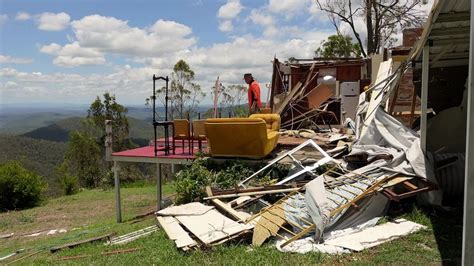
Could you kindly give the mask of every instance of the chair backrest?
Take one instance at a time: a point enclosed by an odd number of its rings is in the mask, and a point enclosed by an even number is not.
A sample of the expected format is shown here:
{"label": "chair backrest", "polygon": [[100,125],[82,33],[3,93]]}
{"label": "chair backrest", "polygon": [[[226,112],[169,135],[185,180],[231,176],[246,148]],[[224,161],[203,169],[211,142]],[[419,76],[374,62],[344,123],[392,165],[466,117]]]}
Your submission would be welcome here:
{"label": "chair backrest", "polygon": [[277,114],[253,114],[249,116],[249,118],[254,119],[261,119],[265,121],[267,129],[269,129],[273,131],[279,131],[281,122],[281,119],[279,115]]}
{"label": "chair backrest", "polygon": [[214,156],[254,157],[264,157],[260,154],[263,154],[267,137],[267,131],[265,122],[261,119],[241,118],[223,118],[219,119],[207,119],[205,125],[206,136],[210,147],[210,153]]}
{"label": "chair backrest", "polygon": [[190,133],[189,122],[187,119],[176,119],[173,121],[174,127],[174,137],[190,137]]}
{"label": "chair backrest", "polygon": [[205,124],[206,120],[195,120],[193,121],[192,122],[192,127],[193,135],[194,137],[198,137],[205,138],[206,137],[205,128]]}

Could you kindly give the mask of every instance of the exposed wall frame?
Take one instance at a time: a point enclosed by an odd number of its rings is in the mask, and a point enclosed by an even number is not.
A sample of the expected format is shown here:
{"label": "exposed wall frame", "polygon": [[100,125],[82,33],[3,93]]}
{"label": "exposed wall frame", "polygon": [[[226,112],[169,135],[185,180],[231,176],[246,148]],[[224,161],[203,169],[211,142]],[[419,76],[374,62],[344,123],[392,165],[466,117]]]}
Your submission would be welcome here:
{"label": "exposed wall frame", "polygon": [[462,265],[474,265],[474,212],[473,208],[474,198],[474,113],[474,95],[473,91],[474,81],[474,18],[474,12],[472,9],[472,0],[471,3],[470,39],[469,48],[470,46],[469,58],[468,91],[467,112],[466,145],[465,180],[464,203],[463,231],[462,254]]}

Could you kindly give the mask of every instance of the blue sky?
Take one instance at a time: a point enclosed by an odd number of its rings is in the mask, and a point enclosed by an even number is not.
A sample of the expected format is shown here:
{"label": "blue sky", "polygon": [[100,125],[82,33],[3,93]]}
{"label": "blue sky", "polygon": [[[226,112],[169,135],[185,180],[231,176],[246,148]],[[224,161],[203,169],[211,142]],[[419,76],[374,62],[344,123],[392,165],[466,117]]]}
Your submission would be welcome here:
{"label": "blue sky", "polygon": [[[30,103],[90,103],[96,96],[108,91],[116,94],[119,102],[126,104],[142,104],[151,93],[152,85],[151,80],[152,74],[169,75],[174,64],[180,59],[187,61],[196,73],[196,81],[208,93],[218,75],[223,84],[243,84],[242,74],[251,71],[264,88],[271,78],[271,61],[274,56],[284,60],[290,57],[311,58],[314,51],[322,41],[335,32],[324,13],[318,10],[312,0],[178,0],[150,1],[140,0],[130,1],[90,0],[65,1],[11,0],[1,0],[0,5],[0,98],[1,104]],[[201,102],[210,103],[211,95]]]}

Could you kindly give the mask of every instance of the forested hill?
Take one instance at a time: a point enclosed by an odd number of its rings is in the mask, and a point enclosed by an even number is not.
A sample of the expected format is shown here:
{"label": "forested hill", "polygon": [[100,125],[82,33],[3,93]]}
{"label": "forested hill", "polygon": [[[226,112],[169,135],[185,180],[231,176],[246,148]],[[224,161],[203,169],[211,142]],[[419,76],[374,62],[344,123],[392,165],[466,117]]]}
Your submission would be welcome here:
{"label": "forested hill", "polygon": [[64,155],[66,150],[67,144],[63,142],[55,142],[31,138],[23,136],[13,136],[0,134],[0,146],[2,150],[0,153],[0,163],[12,160],[16,160],[19,161],[28,169],[36,172],[43,177],[48,184],[49,188],[49,191],[57,191],[57,176],[56,169],[58,165],[62,163]]}
{"label": "forested hill", "polygon": [[67,142],[69,137],[69,132],[73,130],[79,130],[81,127],[81,122],[83,118],[79,117],[72,117],[63,119],[47,126],[37,128],[22,135],[31,138],[53,141],[58,142]]}

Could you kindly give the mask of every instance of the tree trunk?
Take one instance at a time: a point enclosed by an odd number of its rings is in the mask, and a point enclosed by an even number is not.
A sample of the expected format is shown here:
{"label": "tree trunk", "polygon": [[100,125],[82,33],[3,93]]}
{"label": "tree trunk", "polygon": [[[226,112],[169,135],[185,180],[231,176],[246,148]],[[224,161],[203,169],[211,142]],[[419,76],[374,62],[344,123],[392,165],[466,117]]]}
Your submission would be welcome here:
{"label": "tree trunk", "polygon": [[372,18],[372,1],[374,0],[366,0],[365,12],[366,12],[367,40],[367,54],[370,55],[375,53],[374,33],[373,29]]}

